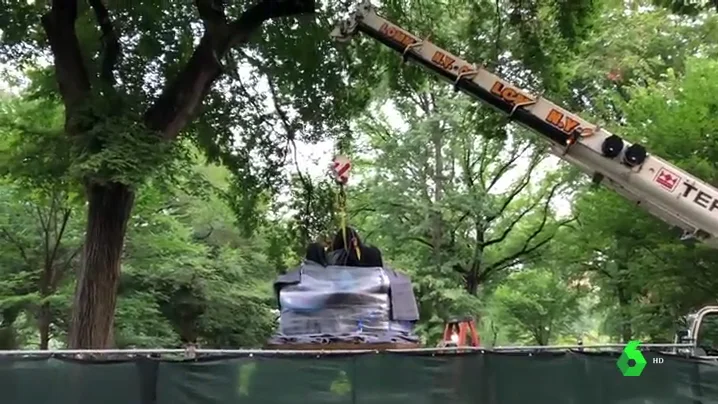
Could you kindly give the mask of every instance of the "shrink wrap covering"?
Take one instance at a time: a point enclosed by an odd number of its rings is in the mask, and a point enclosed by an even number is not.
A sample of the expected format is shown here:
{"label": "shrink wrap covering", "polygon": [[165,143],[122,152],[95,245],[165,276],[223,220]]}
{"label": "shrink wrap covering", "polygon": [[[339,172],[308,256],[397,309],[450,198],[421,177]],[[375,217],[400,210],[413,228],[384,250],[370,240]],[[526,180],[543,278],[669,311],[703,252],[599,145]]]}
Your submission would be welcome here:
{"label": "shrink wrap covering", "polygon": [[392,318],[391,282],[387,269],[379,268],[332,266],[325,267],[309,264],[301,266],[299,282],[284,285],[279,288],[279,302],[280,310],[279,333],[274,339],[284,342],[329,342],[339,340],[352,340],[358,342],[416,342],[417,338],[411,334],[415,321],[397,321]]}

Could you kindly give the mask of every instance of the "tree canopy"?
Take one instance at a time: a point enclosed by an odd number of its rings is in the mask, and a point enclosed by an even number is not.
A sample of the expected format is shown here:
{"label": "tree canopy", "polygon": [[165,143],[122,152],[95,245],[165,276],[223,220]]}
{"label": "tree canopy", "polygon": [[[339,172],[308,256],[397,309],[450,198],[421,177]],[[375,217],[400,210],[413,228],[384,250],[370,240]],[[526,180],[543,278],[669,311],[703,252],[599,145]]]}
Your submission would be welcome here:
{"label": "tree canopy", "polygon": [[[169,347],[192,343],[208,347],[258,347],[274,331],[277,317],[272,279],[298,263],[308,243],[328,238],[338,225],[337,189],[323,166],[334,151],[349,155],[355,164],[347,190],[347,217],[365,241],[380,248],[387,264],[412,276],[422,316],[417,331],[428,345],[436,343],[446,318],[464,314],[478,317],[484,344],[548,344],[570,341],[627,341],[634,338],[668,342],[685,314],[716,300],[718,255],[706,246],[683,243],[672,228],[549,154],[541,138],[413,65],[402,65],[399,55],[366,37],[340,47],[328,35],[349,4],[307,0],[215,1],[132,4],[108,0],[6,1],[0,12],[0,292],[0,349],[43,348]],[[650,152],[714,185],[718,185],[718,148],[713,137],[717,128],[718,22],[715,7],[647,0],[387,1],[381,2],[381,15],[463,57],[483,64],[507,80],[550,99],[620,135],[646,145]],[[301,153],[313,153],[321,162],[302,161]]]}

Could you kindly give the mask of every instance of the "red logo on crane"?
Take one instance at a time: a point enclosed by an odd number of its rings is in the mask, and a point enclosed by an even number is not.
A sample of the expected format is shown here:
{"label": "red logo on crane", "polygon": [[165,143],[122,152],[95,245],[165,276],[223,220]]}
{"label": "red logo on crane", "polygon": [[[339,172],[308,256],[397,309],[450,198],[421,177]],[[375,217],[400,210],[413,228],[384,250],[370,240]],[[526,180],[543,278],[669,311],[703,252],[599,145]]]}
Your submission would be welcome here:
{"label": "red logo on crane", "polygon": [[654,179],[654,181],[672,193],[674,191],[681,179],[681,177],[668,170],[664,168],[661,168]]}

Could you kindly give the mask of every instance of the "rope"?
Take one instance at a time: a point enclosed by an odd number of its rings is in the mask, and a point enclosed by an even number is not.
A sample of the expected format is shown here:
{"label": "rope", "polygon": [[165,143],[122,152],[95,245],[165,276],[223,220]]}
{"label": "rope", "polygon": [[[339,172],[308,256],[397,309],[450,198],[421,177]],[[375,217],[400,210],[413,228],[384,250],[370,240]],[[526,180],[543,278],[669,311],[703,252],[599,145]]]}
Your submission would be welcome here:
{"label": "rope", "polygon": [[339,225],[342,232],[343,245],[346,249],[348,245],[347,243],[346,226],[346,196],[343,184],[339,183],[339,189],[337,193],[337,204],[339,219]]}

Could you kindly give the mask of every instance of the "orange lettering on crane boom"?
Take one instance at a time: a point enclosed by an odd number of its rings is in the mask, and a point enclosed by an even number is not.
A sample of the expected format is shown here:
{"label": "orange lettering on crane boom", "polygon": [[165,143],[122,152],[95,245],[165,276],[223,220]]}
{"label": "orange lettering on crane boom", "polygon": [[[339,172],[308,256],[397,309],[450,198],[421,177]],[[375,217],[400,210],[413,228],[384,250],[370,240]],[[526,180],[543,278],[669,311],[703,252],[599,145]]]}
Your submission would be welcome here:
{"label": "orange lettering on crane boom", "polygon": [[555,109],[551,109],[545,120],[547,122],[553,126],[568,134],[572,134],[576,129],[582,132],[586,132],[579,127],[581,123],[562,112]]}
{"label": "orange lettering on crane boom", "polygon": [[517,90],[513,88],[505,86],[500,82],[496,81],[492,87],[490,92],[495,95],[512,105],[523,104],[534,101],[533,99],[523,94]]}
{"label": "orange lettering on crane boom", "polygon": [[455,61],[455,59],[450,57],[442,52],[436,51],[432,57],[432,62],[438,65],[447,70],[449,70]]}
{"label": "orange lettering on crane boom", "polygon": [[379,31],[383,34],[395,41],[405,46],[412,45],[418,41],[412,37],[408,34],[402,31],[402,30],[387,23],[385,23],[380,27]]}

